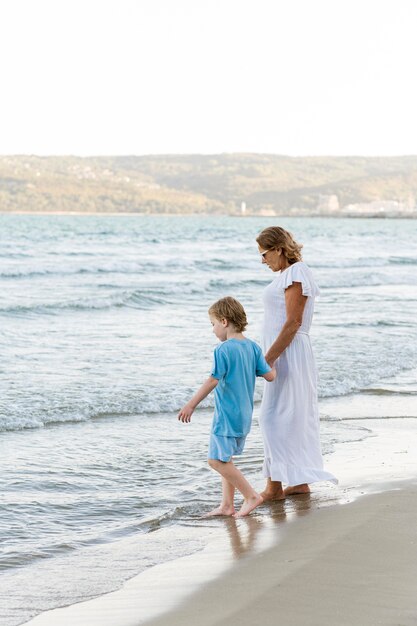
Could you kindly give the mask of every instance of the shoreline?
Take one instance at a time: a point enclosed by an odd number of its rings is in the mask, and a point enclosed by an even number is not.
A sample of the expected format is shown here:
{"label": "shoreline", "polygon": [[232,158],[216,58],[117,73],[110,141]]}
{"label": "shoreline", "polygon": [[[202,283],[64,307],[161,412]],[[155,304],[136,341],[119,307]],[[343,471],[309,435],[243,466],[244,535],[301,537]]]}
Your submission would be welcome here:
{"label": "shoreline", "polygon": [[[417,417],[391,417],[385,418],[347,418],[350,424],[354,422],[371,431],[368,437],[359,441],[335,444],[335,451],[325,456],[325,467],[341,479],[338,487],[326,484],[313,485],[312,495],[289,498],[284,502],[265,505],[269,510],[267,515],[252,515],[237,522],[228,518],[222,524],[222,529],[203,551],[155,566],[132,578],[116,591],[76,604],[44,612],[27,622],[28,626],[73,626],[138,626],[149,623],[161,626],[217,624],[230,623],[230,611],[237,616],[246,602],[248,595],[237,591],[238,599],[232,606],[227,598],[220,604],[227,612],[213,613],[212,604],[206,604],[207,597],[224,595],[224,590],[233,587],[236,576],[242,576],[241,587],[258,588],[258,596],[252,600],[261,602],[259,609],[264,623],[268,625],[268,612],[264,614],[264,600],[258,600],[262,590],[256,581],[264,577],[259,569],[265,567],[265,559],[271,568],[282,550],[289,557],[280,562],[280,571],[284,577],[277,582],[279,592],[286,578],[290,581],[296,563],[304,562],[317,569],[313,579],[319,581],[327,570],[327,561],[322,559],[321,548],[331,555],[337,546],[337,528],[344,527],[347,537],[354,536],[358,527],[365,529],[368,544],[373,539],[376,551],[382,551],[392,544],[386,530],[381,529],[379,523],[370,531],[368,527],[381,508],[390,506],[391,494],[402,494],[400,502],[412,504],[412,499],[405,495],[410,490],[417,494],[417,448],[414,435],[417,424]],[[403,529],[404,520],[417,514],[417,498],[410,511],[396,509],[399,518],[394,524]],[[311,548],[306,553],[299,541],[300,533],[311,538]],[[349,570],[355,567],[348,549],[343,557]],[[235,621],[252,626],[255,621],[246,621],[244,610]],[[316,623],[309,614],[309,624],[327,624],[321,614]],[[390,569],[391,551],[387,556],[387,577]],[[339,548],[351,545],[353,538]],[[338,625],[351,622],[338,621]],[[295,625],[307,622],[290,622]]]}

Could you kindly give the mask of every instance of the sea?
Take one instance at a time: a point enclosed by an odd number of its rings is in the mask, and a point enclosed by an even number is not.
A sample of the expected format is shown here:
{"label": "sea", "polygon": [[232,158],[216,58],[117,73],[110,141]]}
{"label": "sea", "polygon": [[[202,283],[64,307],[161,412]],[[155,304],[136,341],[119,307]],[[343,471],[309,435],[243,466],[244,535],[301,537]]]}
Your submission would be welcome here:
{"label": "sea", "polygon": [[[200,519],[219,499],[219,478],[205,465],[213,399],[210,395],[186,425],[177,420],[177,412],[210,373],[215,339],[206,310],[218,298],[231,294],[244,304],[249,321],[247,336],[259,342],[262,313],[262,292],[274,276],[259,258],[255,237],[265,227],[278,224],[291,231],[303,247],[304,260],[311,268],[321,289],[311,334],[318,367],[323,460],[337,445],[366,438],[370,430],[340,419],[333,408],[338,398],[354,402],[359,395],[372,394],[387,398],[405,395],[415,400],[417,357],[417,249],[417,220],[275,217],[96,215],[0,215],[0,624],[15,626],[48,609],[68,605],[118,589],[128,579],[160,563],[202,550],[223,521]],[[253,483],[261,486],[262,447],[257,416],[264,382],[259,380],[255,392],[255,419],[241,466]]]}

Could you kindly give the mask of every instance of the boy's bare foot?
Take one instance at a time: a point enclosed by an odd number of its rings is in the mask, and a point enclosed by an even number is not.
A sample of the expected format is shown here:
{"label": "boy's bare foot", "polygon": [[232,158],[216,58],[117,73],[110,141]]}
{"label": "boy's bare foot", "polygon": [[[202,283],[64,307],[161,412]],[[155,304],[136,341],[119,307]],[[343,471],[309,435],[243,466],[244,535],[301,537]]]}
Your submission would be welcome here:
{"label": "boy's bare foot", "polygon": [[263,499],[261,495],[258,494],[249,499],[245,499],[243,504],[239,511],[233,515],[236,518],[240,518],[245,516],[252,512],[256,507],[263,503]]}
{"label": "boy's bare foot", "polygon": [[281,488],[280,490],[274,491],[265,490],[260,494],[264,502],[271,501],[275,501],[284,500],[286,496],[286,495],[283,489]]}
{"label": "boy's bare foot", "polygon": [[285,496],[290,496],[302,494],[308,494],[310,493],[310,489],[308,484],[302,484],[298,485],[285,487],[284,492]]}
{"label": "boy's bare foot", "polygon": [[233,506],[229,506],[221,505],[220,506],[213,510],[203,515],[204,518],[208,517],[219,516],[230,516],[234,514],[235,510]]}

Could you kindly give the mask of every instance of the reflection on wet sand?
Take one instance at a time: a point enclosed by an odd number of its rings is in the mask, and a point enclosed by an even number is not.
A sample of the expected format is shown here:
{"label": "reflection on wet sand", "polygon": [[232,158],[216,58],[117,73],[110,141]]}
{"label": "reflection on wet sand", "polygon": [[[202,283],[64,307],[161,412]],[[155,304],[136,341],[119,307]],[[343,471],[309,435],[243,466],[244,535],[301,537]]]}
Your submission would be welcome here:
{"label": "reflection on wet sand", "polygon": [[223,518],[226,535],[230,542],[231,554],[231,559],[240,559],[264,550],[276,543],[279,538],[279,529],[284,523],[296,518],[305,516],[314,510],[336,504],[341,504],[345,501],[339,491],[336,489],[330,493],[323,491],[316,491],[312,493],[295,495],[280,501],[266,503],[253,514],[238,520],[232,517]]}
{"label": "reflection on wet sand", "polygon": [[286,502],[288,513],[293,513],[297,516],[303,516],[307,514],[311,510],[312,506],[316,501],[311,499],[311,493],[306,493],[293,496],[287,498]]}
{"label": "reflection on wet sand", "polygon": [[[256,514],[253,514],[238,520],[232,517],[224,518],[224,525],[230,544],[231,552],[230,556],[235,559],[239,559],[243,557],[248,556],[267,548],[271,543],[272,537],[270,533],[265,531],[271,531],[271,521],[278,523],[285,521],[286,515],[285,509],[282,501],[268,505],[268,510],[265,512],[265,506],[257,510]],[[271,508],[273,512],[271,516]]]}
{"label": "reflection on wet sand", "polygon": [[253,553],[256,549],[256,539],[263,525],[262,520],[254,516],[247,516],[238,522],[232,517],[227,519],[225,526],[229,538],[232,555],[236,560],[246,555]]}

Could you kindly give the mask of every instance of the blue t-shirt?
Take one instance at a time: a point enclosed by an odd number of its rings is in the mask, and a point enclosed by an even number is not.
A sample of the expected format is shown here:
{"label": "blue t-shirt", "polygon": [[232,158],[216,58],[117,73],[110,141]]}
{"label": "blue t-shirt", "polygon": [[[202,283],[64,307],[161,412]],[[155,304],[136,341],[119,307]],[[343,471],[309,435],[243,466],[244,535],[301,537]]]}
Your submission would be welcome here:
{"label": "blue t-shirt", "polygon": [[215,348],[213,369],[210,375],[220,380],[215,389],[215,408],[212,428],[212,432],[218,435],[236,437],[246,436],[250,431],[253,409],[253,399],[256,376],[261,376],[272,370],[265,360],[260,346],[252,340],[246,338],[242,340],[232,339],[224,341]]}

